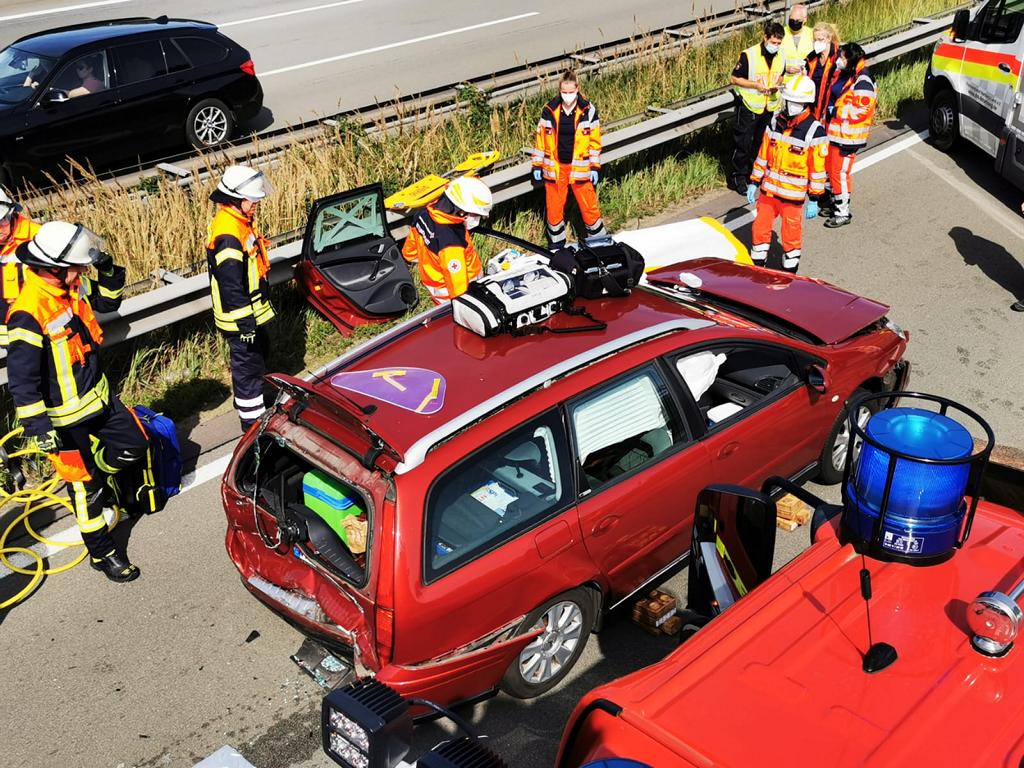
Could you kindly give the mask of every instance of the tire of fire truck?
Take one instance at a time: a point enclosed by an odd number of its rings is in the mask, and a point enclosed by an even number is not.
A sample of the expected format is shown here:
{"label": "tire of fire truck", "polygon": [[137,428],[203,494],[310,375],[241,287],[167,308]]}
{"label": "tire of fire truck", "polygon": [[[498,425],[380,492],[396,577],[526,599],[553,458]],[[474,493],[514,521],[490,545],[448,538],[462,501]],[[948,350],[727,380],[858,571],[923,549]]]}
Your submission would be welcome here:
{"label": "tire of fire truck", "polygon": [[581,655],[593,628],[596,617],[595,599],[586,588],[576,588],[551,599],[529,615],[524,624],[531,627],[542,623],[544,631],[520,652],[506,671],[501,683],[501,689],[514,698],[529,699],[541,695],[557,685],[569,672]]}
{"label": "tire of fire truck", "polygon": [[[821,484],[830,485],[838,483],[842,480],[846,458],[850,444],[851,434],[847,417],[847,407],[844,405],[824,444],[819,460],[819,468],[816,480]],[[860,407],[857,417],[857,424],[862,427],[877,409],[877,401]],[[869,394],[868,390],[859,386],[851,395],[850,400]]]}
{"label": "tire of fire truck", "polygon": [[929,134],[933,144],[937,148],[946,152],[951,151],[956,146],[959,136],[959,112],[955,93],[950,89],[945,89],[936,94],[930,103],[929,122]]}

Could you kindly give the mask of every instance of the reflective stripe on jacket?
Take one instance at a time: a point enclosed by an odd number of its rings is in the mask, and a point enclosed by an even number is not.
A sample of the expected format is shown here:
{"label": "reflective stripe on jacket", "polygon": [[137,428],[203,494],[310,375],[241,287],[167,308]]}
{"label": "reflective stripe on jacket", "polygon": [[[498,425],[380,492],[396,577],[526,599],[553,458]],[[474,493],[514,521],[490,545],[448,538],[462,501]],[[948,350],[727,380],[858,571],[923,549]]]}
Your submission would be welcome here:
{"label": "reflective stripe on jacket", "polygon": [[814,43],[813,30],[805,24],[801,29],[799,34],[800,38],[798,44],[796,38],[787,25],[778,55],[782,57],[784,68],[791,66],[805,68],[807,56],[813,51]]}
{"label": "reflective stripe on jacket", "polygon": [[568,168],[570,183],[589,181],[591,171],[601,169],[601,144],[600,121],[596,107],[579,95],[571,116],[566,114],[559,96],[544,106],[536,131],[532,160],[533,167],[541,169],[545,181],[557,182],[560,167],[565,174],[565,167],[558,162],[558,140],[560,119],[574,119],[575,129],[571,164]]}
{"label": "reflective stripe on jacket", "polygon": [[844,81],[840,78],[841,85],[837,96],[830,97],[828,131],[828,136],[831,143],[853,150],[858,150],[866,146],[877,104],[877,92],[875,83],[861,61],[855,73]]}
{"label": "reflective stripe on jacket", "polygon": [[823,125],[827,123],[826,112],[829,100],[829,91],[835,80],[838,73],[835,69],[835,61],[837,57],[837,48],[831,44],[829,50],[821,54],[811,53],[807,58],[807,73],[815,84],[816,94],[813,112],[815,119],[819,120]]}
{"label": "reflective stripe on jacket", "polygon": [[467,232],[463,218],[439,210],[432,204],[416,213],[403,247],[403,257],[409,262],[418,262],[420,280],[431,295],[441,300],[449,300],[465,292],[469,282],[477,278],[482,272],[482,267],[474,246]]}
{"label": "reflective stripe on jacket", "polygon": [[[745,50],[749,68],[748,79],[766,86],[780,84],[782,75],[784,71],[784,61],[781,51],[774,56],[770,66],[762,51],[762,44],[758,43]],[[746,88],[734,85],[734,91],[739,95],[747,109],[756,114],[760,114],[766,110],[775,112],[782,101],[778,90],[768,94],[763,94],[755,88]]]}
{"label": "reflective stripe on jacket", "polygon": [[69,288],[55,286],[45,281],[30,268],[25,269],[25,279],[21,293],[10,309],[7,319],[9,330],[8,365],[9,389],[15,404],[17,415],[28,435],[44,434],[54,427],[68,427],[100,413],[110,400],[108,383],[100,368],[98,354],[103,335],[93,309],[102,312],[114,311],[120,306],[125,280],[124,267],[115,267],[111,273],[97,280],[99,290],[94,293],[92,282],[84,278]]}
{"label": "reflective stripe on jacket", "polygon": [[805,110],[802,116],[782,127],[780,115],[773,116],[765,132],[757,159],[754,164],[750,181],[761,186],[761,193],[794,203],[803,203],[808,195],[817,196],[824,192],[827,177],[826,166],[829,144],[825,128],[811,115],[810,110]]}
{"label": "reflective stripe on jacket", "polygon": [[41,226],[24,215],[17,214],[12,224],[10,237],[0,246],[0,305],[0,347],[7,345],[7,337],[6,314],[11,304],[17,299],[24,281],[23,266],[15,254],[18,247],[32,239]]}
{"label": "reflective stripe on jacket", "polygon": [[250,219],[233,206],[220,205],[210,225],[206,247],[215,325],[223,333],[236,334],[246,331],[254,331],[256,327],[270,321],[275,315],[269,300],[267,241],[255,232]]}

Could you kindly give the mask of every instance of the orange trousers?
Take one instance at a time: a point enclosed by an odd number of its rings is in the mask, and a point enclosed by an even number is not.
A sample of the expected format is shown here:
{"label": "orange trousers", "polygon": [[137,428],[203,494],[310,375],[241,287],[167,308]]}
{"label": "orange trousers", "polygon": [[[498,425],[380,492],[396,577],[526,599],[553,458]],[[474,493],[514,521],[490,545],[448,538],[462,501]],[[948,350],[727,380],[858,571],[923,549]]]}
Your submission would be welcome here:
{"label": "orange trousers", "polygon": [[829,183],[833,198],[835,215],[840,216],[848,216],[850,212],[850,202],[852,190],[851,175],[856,154],[843,155],[837,145],[833,144],[829,148],[829,152],[827,160],[827,168],[829,179]]}
{"label": "orange trousers", "polygon": [[570,165],[557,165],[557,181],[545,181],[546,213],[546,226],[549,243],[552,247],[559,247],[566,242],[566,227],[564,211],[569,189],[571,188],[581,214],[588,237],[603,236],[607,234],[600,213],[596,189],[590,181],[574,183],[569,183]]}
{"label": "orange trousers", "polygon": [[764,266],[768,255],[775,219],[781,217],[781,241],[784,252],[783,267],[788,271],[796,271],[799,265],[802,243],[803,204],[785,201],[762,192],[758,199],[755,219],[752,229],[752,240],[751,257],[756,265]]}

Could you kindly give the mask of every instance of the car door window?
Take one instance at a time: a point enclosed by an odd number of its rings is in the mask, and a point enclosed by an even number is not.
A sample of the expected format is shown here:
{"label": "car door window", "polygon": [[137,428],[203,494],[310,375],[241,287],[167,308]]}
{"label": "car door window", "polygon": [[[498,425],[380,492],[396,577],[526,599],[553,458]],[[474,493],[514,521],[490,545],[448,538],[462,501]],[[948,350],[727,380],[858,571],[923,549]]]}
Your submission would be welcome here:
{"label": "car door window", "polygon": [[198,37],[179,37],[174,40],[194,67],[198,67],[219,62],[226,58],[229,51],[226,47],[212,40]]}
{"label": "car door window", "polygon": [[673,364],[688,392],[696,403],[702,418],[709,429],[742,416],[744,411],[793,390],[802,381],[793,355],[788,350],[767,346],[729,345],[678,355]]}
{"label": "car door window", "polygon": [[1009,44],[1016,41],[1024,27],[1024,0],[991,0],[976,16],[968,30],[967,38],[985,44]]}
{"label": "car door window", "polygon": [[172,39],[164,39],[161,42],[168,73],[173,73],[183,71],[190,68],[189,61]]}
{"label": "car door window", "polygon": [[108,90],[110,86],[110,70],[106,51],[96,51],[76,58],[63,67],[58,73],[50,85],[50,89],[64,91],[72,98],[77,98]]}
{"label": "car door window", "polygon": [[654,366],[648,366],[599,389],[570,404],[570,419],[575,439],[576,457],[583,481],[590,490],[596,490],[617,478],[651,463],[674,446],[687,440],[679,416],[662,376]]}
{"label": "car door window", "polygon": [[147,81],[167,74],[167,69],[159,39],[119,46],[114,49],[117,57],[117,72],[119,84],[125,86]]}
{"label": "car door window", "polygon": [[19,104],[30,98],[53,70],[56,60],[11,47],[0,51],[0,104],[5,105]]}
{"label": "car door window", "polygon": [[559,413],[554,409],[485,446],[445,472],[434,484],[428,497],[425,527],[424,580],[429,583],[520,534],[567,507],[572,501],[572,484],[568,472],[568,447]]}

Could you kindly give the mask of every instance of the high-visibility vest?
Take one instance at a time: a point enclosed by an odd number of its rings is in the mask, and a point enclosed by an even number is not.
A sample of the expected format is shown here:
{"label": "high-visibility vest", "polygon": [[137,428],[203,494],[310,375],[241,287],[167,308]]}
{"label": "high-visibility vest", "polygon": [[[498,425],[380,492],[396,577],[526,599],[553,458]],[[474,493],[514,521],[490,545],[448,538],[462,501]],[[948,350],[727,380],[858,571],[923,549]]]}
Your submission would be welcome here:
{"label": "high-visibility vest", "polygon": [[[781,85],[781,77],[784,71],[783,58],[780,51],[774,56],[770,66],[762,51],[762,45],[759,43],[745,50],[749,67],[749,79],[764,85]],[[766,110],[775,112],[782,101],[778,90],[768,94],[763,94],[755,88],[749,88],[734,86],[734,91],[739,95],[747,109],[756,114],[760,114]]]}
{"label": "high-visibility vest", "polygon": [[796,66],[805,69],[807,56],[813,51],[814,39],[813,30],[805,25],[799,32],[799,43],[794,35],[787,25],[778,56],[783,59],[783,67]]}
{"label": "high-visibility vest", "polygon": [[559,125],[561,120],[572,119],[575,125],[572,160],[568,170],[570,183],[589,181],[591,170],[600,170],[602,142],[599,116],[595,106],[580,96],[571,115],[566,115],[560,95],[544,106],[536,131],[534,148],[532,154],[532,166],[541,170],[545,181],[556,182],[560,173],[566,173],[558,160],[558,147]]}
{"label": "high-visibility vest", "polygon": [[240,333],[239,321],[252,316],[257,327],[269,321],[275,316],[269,297],[267,241],[256,233],[250,220],[234,206],[220,205],[209,227],[206,247],[215,325],[225,333]]}
{"label": "high-visibility vest", "polygon": [[824,192],[826,181],[826,162],[829,144],[825,128],[806,110],[803,117],[784,126],[779,115],[773,116],[763,136],[758,156],[754,163],[751,179],[752,183],[759,184],[763,194],[794,203],[803,203],[808,195],[817,196]]}
{"label": "high-visibility vest", "polygon": [[[25,427],[27,434],[43,434],[53,427],[69,427],[100,413],[110,401],[109,385],[99,366],[98,350],[104,336],[90,302],[92,287],[90,281],[84,279],[66,289],[46,282],[31,269],[26,269],[22,292],[9,311],[8,385],[16,407],[16,415]],[[101,277],[108,293],[117,295],[117,299],[96,298],[97,307],[105,310],[119,305],[125,277],[124,268],[117,267],[111,275]]]}
{"label": "high-visibility vest", "polygon": [[10,236],[0,247],[0,308],[0,346],[7,346],[6,313],[19,294],[24,281],[23,264],[16,258],[16,251],[19,246],[31,240],[41,226],[24,215],[17,214],[13,222]]}
{"label": "high-visibility vest", "polygon": [[481,274],[482,266],[472,241],[469,237],[464,218],[443,212],[432,204],[416,213],[403,247],[403,257],[409,262],[417,262],[421,282],[430,294],[439,301],[447,301],[466,292],[469,283]]}
{"label": "high-visibility vest", "polygon": [[829,50],[819,55],[809,55],[807,59],[807,74],[815,84],[816,94],[813,110],[814,117],[823,123],[827,124],[826,112],[829,100],[829,92],[836,79],[835,61],[837,57],[837,50],[833,44]]}
{"label": "high-visibility vest", "polygon": [[839,95],[829,106],[828,137],[831,143],[850,150],[858,150],[866,146],[877,105],[877,92],[875,83],[861,61],[854,74],[845,80]]}

